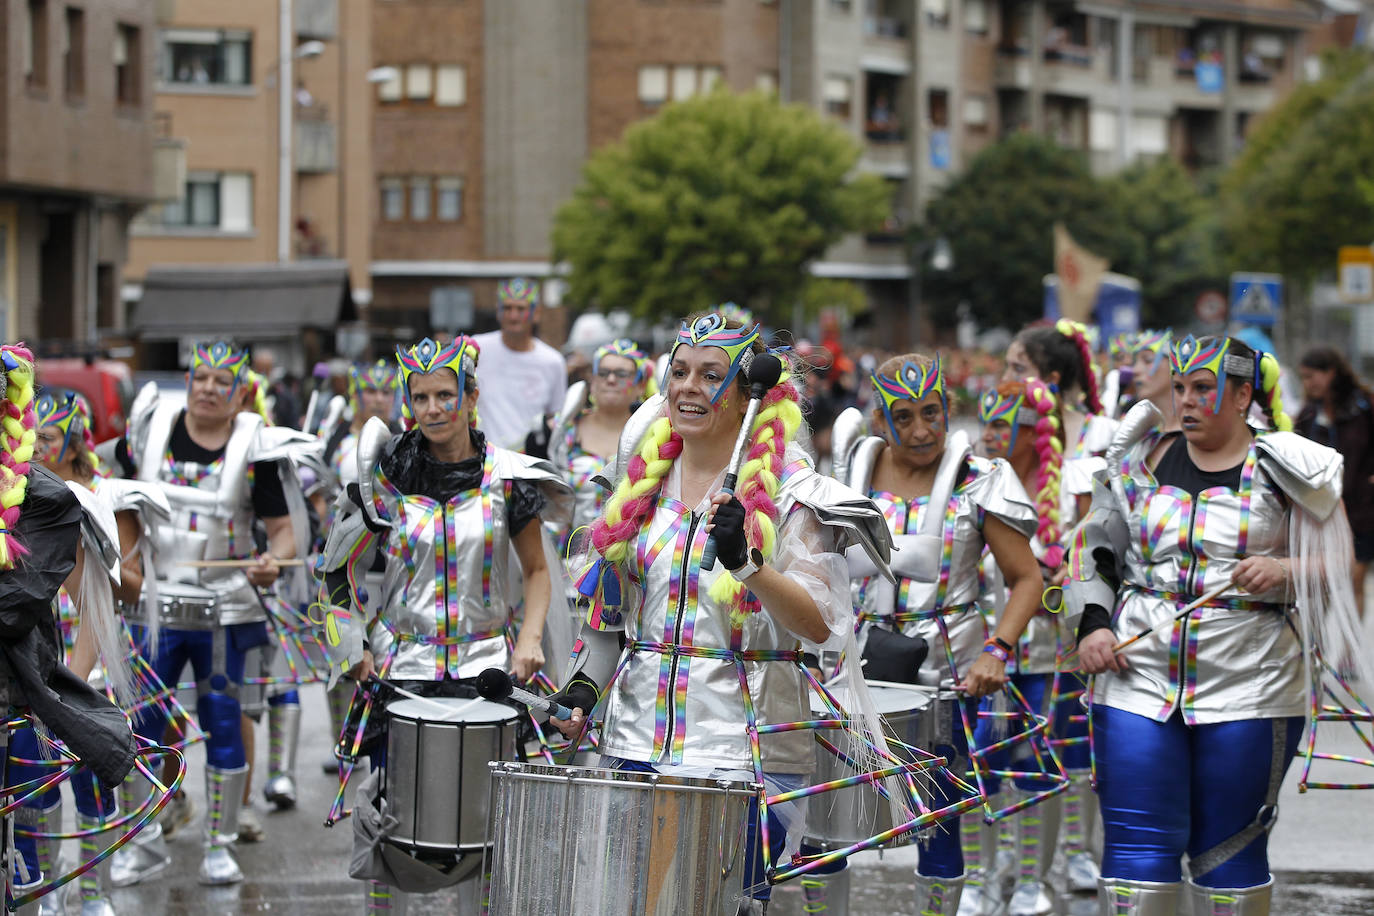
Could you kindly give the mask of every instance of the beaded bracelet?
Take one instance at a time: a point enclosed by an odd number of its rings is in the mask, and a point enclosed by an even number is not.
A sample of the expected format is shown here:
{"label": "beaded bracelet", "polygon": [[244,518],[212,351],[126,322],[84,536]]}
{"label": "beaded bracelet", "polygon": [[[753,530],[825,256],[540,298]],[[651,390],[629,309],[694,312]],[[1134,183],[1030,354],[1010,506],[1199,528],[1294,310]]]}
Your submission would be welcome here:
{"label": "beaded bracelet", "polygon": [[1010,661],[1010,652],[1005,648],[995,639],[988,639],[985,644],[982,651],[995,657],[1005,664]]}

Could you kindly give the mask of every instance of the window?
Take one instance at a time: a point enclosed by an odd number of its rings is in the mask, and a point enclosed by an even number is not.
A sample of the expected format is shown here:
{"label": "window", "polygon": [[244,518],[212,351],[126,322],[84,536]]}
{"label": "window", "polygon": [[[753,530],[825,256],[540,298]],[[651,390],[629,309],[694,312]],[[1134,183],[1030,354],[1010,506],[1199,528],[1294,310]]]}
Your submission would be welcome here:
{"label": "window", "polygon": [[29,19],[24,50],[24,59],[26,82],[30,88],[41,89],[47,85],[47,9],[46,0],[28,0],[27,6]]}
{"label": "window", "polygon": [[116,28],[113,56],[115,71],[115,92],[117,103],[124,105],[140,105],[140,66],[142,58],[141,54],[140,29],[134,26],[119,24]]}
{"label": "window", "polygon": [[949,26],[950,12],[950,5],[949,0],[920,0],[928,25],[935,28],[945,28]]}
{"label": "window", "polygon": [[432,94],[432,70],[431,65],[427,64],[409,64],[406,69],[406,98],[412,100],[422,100],[430,98]]}
{"label": "window", "polygon": [[756,75],[755,88],[760,91],[775,94],[778,92],[778,76],[776,71],[761,71]]}
{"label": "window", "polygon": [[931,126],[938,128],[947,128],[949,124],[949,94],[947,90],[931,88],[928,92],[928,115]]}
{"label": "window", "polygon": [[381,191],[381,206],[383,218],[388,221],[399,221],[405,218],[405,191],[403,182],[396,178],[383,178],[380,183]]}
{"label": "window", "polygon": [[988,8],[987,0],[965,0],[963,9],[965,30],[970,33],[983,34],[988,32]]}
{"label": "window", "polygon": [[665,66],[646,66],[639,69],[638,80],[638,93],[640,101],[646,104],[655,105],[663,103],[668,97],[668,72]]}
{"label": "window", "polygon": [[852,109],[853,87],[853,81],[851,77],[838,75],[826,75],[823,86],[823,100],[825,111],[832,116],[846,120],[850,118]]}
{"label": "window", "polygon": [[466,98],[465,69],[462,65],[448,64],[442,64],[437,67],[437,75],[435,93],[435,104],[441,106],[460,106],[465,104]]}
{"label": "window", "polygon": [[181,200],[166,203],[147,212],[145,222],[168,228],[215,230],[226,232],[246,232],[252,230],[252,176],[247,173],[225,172],[190,172],[187,177],[185,189]]}
{"label": "window", "polygon": [[845,14],[850,13],[852,6],[851,0],[829,0],[829,6],[832,12]]}
{"label": "window", "polygon": [[378,99],[383,102],[396,102],[401,100],[403,95],[403,78],[401,69],[397,67],[391,67],[393,75],[378,84]]}
{"label": "window", "polygon": [[721,68],[716,66],[701,67],[699,91],[704,94],[710,93],[721,80],[723,75]]}
{"label": "window", "polygon": [[163,50],[160,76],[163,81],[174,85],[251,86],[251,33],[244,31],[199,29],[169,29],[163,31]]}
{"label": "window", "polygon": [[963,112],[965,124],[974,127],[986,127],[989,121],[988,106],[988,97],[980,95],[966,95],[963,100]]}
{"label": "window", "polygon": [[426,221],[430,220],[431,200],[431,180],[426,177],[412,177],[410,181],[410,218],[414,221]]}
{"label": "window", "polygon": [[697,85],[697,67],[689,65],[678,65],[673,68],[672,77],[672,99],[677,100],[684,100],[695,94]]}
{"label": "window", "polygon": [[437,197],[436,218],[440,221],[451,222],[460,220],[462,216],[463,179],[456,177],[442,177],[437,180]]}
{"label": "window", "polygon": [[68,7],[65,12],[65,27],[63,39],[65,93],[70,98],[79,98],[84,95],[85,30],[84,25],[84,11],[74,7]]}

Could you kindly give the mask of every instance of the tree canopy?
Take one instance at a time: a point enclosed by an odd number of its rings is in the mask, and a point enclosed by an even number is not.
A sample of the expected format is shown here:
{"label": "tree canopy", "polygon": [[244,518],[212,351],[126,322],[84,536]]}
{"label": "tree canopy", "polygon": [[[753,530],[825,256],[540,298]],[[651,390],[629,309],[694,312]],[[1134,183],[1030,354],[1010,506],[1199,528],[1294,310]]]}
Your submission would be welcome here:
{"label": "tree canopy", "polygon": [[554,216],[553,256],[570,264],[568,298],[575,305],[625,309],[642,317],[677,316],[727,300],[779,319],[789,318],[794,304],[813,300],[806,266],[847,233],[877,227],[888,213],[889,193],[878,176],[853,174],[861,149],[838,125],[830,124],[806,106],[781,104],[769,93],[734,94],[723,89],[667,106],[654,117],[631,126],[620,141],[595,152],[584,166],[582,183]]}

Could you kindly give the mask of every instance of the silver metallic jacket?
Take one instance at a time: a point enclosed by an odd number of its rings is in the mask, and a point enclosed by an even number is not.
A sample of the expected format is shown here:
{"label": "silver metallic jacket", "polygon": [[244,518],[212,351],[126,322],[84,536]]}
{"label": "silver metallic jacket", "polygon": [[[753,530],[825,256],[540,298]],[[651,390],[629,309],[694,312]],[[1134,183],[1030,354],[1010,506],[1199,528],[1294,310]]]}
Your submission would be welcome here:
{"label": "silver metallic jacket", "polygon": [[[747,682],[759,726],[811,719],[803,677],[796,663],[802,643],[764,608],[733,624],[729,608],[717,605],[709,596],[710,586],[724,573],[721,562],[704,571],[699,562],[707,539],[704,513],[664,495],[634,541],[626,571],[637,603],[624,618],[627,661],[608,694],[601,749],[605,754],[646,762],[747,770],[753,765],[745,724],[749,720],[741,681]],[[813,470],[804,452],[794,443],[787,451],[776,504],[779,510],[778,555],[771,566],[795,579],[799,574],[814,579],[820,570],[842,569],[841,553],[849,544],[864,544],[885,564],[888,533],[873,502]],[[780,773],[809,773],[815,766],[814,738],[807,730],[764,735],[760,742],[765,771]],[[817,603],[826,619],[841,619],[849,610],[841,605],[823,608],[824,596]],[[828,585],[806,589],[815,599]],[[654,398],[640,410],[654,409]]]}
{"label": "silver metallic jacket", "polygon": [[[967,436],[959,430],[949,434],[930,497],[911,504],[897,495],[872,489],[871,481],[878,455],[887,444],[880,437],[861,437],[852,445],[837,438],[835,448],[847,450],[849,459],[836,462],[851,488],[868,494],[882,510],[895,542],[891,568],[898,580],[895,587],[873,573],[862,557],[850,551],[850,576],[860,581],[857,600],[859,618],[866,626],[877,625],[926,639],[933,648],[931,662],[946,670],[948,661],[942,649],[948,648],[958,671],[963,672],[978,658],[988,634],[983,604],[984,583],[979,570],[985,547],[982,530],[988,512],[1028,538],[1034,534],[1037,518],[1033,504],[1006,460],[989,460],[972,455]],[[852,416],[836,428],[844,431],[855,421]],[[938,506],[944,511],[932,514],[932,506]]]}
{"label": "silver metallic jacket", "polygon": [[[1287,432],[1258,433],[1242,466],[1239,491],[1217,486],[1202,492],[1197,500],[1183,490],[1159,485],[1146,465],[1154,416],[1144,404],[1130,410],[1107,457],[1115,480],[1101,479],[1091,511],[1074,543],[1070,558],[1069,603],[1077,610],[1090,603],[1114,609],[1113,630],[1122,639],[1158,623],[1162,628],[1129,649],[1130,670],[1096,676],[1093,701],[1165,722],[1178,709],[1190,725],[1307,713],[1301,643],[1291,616],[1296,614],[1284,590],[1252,595],[1233,588],[1171,626],[1167,621],[1189,602],[1231,578],[1241,557],[1288,555],[1289,503],[1327,505],[1340,494],[1342,459],[1336,451]],[[1094,551],[1105,548],[1116,558],[1122,588],[1117,595],[1099,573]]]}
{"label": "silver metallic jacket", "polygon": [[560,554],[564,553],[572,533],[593,523],[600,513],[608,493],[591,479],[606,464],[606,458],[586,452],[577,445],[576,430],[577,418],[587,406],[587,382],[578,382],[569,387],[563,406],[556,418],[551,432],[548,450],[550,463],[560,472],[573,491],[572,523],[564,529],[553,531]]}
{"label": "silver metallic jacket", "polygon": [[[323,572],[347,567],[359,575],[369,566],[374,549],[384,549],[388,561],[380,594],[368,594],[360,613],[353,613],[340,628],[343,653],[351,664],[361,658],[363,623],[380,675],[399,680],[436,680],[474,677],[487,667],[509,668],[508,638],[515,636],[511,629],[519,567],[514,556],[506,518],[505,482],[520,479],[537,484],[549,503],[544,515],[566,519],[572,494],[548,463],[487,444],[481,485],[440,502],[421,496],[402,493],[387,479],[378,463],[392,435],[381,420],[372,419],[362,428],[357,449],[358,479],[364,505],[360,508],[341,495],[338,518],[329,535],[322,558]],[[354,596],[332,596],[332,605],[350,604]],[[374,544],[373,531],[383,532],[384,544]],[[552,595],[555,613],[561,596]]]}

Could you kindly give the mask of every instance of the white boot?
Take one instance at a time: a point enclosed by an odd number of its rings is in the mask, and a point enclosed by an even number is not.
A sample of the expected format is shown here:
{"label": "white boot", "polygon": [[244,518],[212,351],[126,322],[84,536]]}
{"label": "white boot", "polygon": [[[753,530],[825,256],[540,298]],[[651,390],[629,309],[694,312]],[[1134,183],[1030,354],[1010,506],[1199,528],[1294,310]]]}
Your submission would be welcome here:
{"label": "white boot", "polygon": [[[156,876],[166,869],[171,862],[171,856],[166,843],[162,817],[152,820],[124,846],[110,857],[109,883],[115,887],[127,887]],[[133,812],[143,805],[152,792],[152,783],[136,769],[128,775],[118,791],[120,811]]]}
{"label": "white boot", "polygon": [[1271,876],[1265,884],[1248,888],[1232,889],[1203,887],[1188,881],[1188,895],[1191,901],[1193,916],[1269,916],[1274,881]]}
{"label": "white boot", "polygon": [[1016,841],[1019,866],[1016,882],[1008,908],[1008,916],[1048,916],[1054,912],[1054,902],[1045,879],[1052,864],[1058,839],[1062,807],[1062,796],[1055,795],[1021,811],[1016,817]]}
{"label": "white boot", "polygon": [[1099,817],[1100,809],[1096,793],[1092,788],[1090,771],[1072,771],[1069,789],[1064,793],[1063,824],[1062,829],[1066,867],[1065,880],[1069,892],[1096,892],[1100,875],[1098,863],[1091,850],[1091,838]]}
{"label": "white boot", "polygon": [[[116,916],[116,912],[106,892],[106,883],[112,866],[109,858],[99,865],[81,876],[73,886],[80,901],[80,916]],[[95,857],[115,838],[114,831],[107,830],[82,837],[80,841],[81,859],[84,862]],[[79,831],[94,830],[104,825],[102,820],[77,813],[76,822]]]}
{"label": "white boot", "polygon": [[919,916],[953,916],[957,914],[966,877],[946,878],[927,876],[915,873],[915,890],[916,912]]}
{"label": "white boot", "polygon": [[204,841],[205,851],[199,871],[199,883],[207,885],[221,885],[237,883],[243,881],[243,874],[231,850],[238,833],[238,817],[242,803],[242,796],[248,775],[247,765],[236,769],[228,770],[206,766],[207,807],[206,828]]}
{"label": "white boot", "polygon": [[1180,896],[1181,883],[1158,883],[1109,878],[1100,878],[1098,896],[1101,916],[1179,916],[1178,907]]}
{"label": "white boot", "polygon": [[301,708],[298,703],[284,703],[268,708],[269,742],[268,776],[263,789],[264,797],[281,811],[292,808],[296,805],[295,767],[300,734]]}
{"label": "white boot", "polygon": [[848,867],[840,871],[828,874],[819,874],[813,873],[802,876],[800,880],[804,902],[802,911],[808,916],[825,913],[829,916],[846,916],[849,912],[850,877]]}
{"label": "white boot", "polygon": [[965,881],[957,916],[996,916],[1003,911],[1003,898],[1000,877],[997,870],[999,824],[987,825],[980,816],[970,813],[963,816],[960,823],[962,848],[965,865]]}

